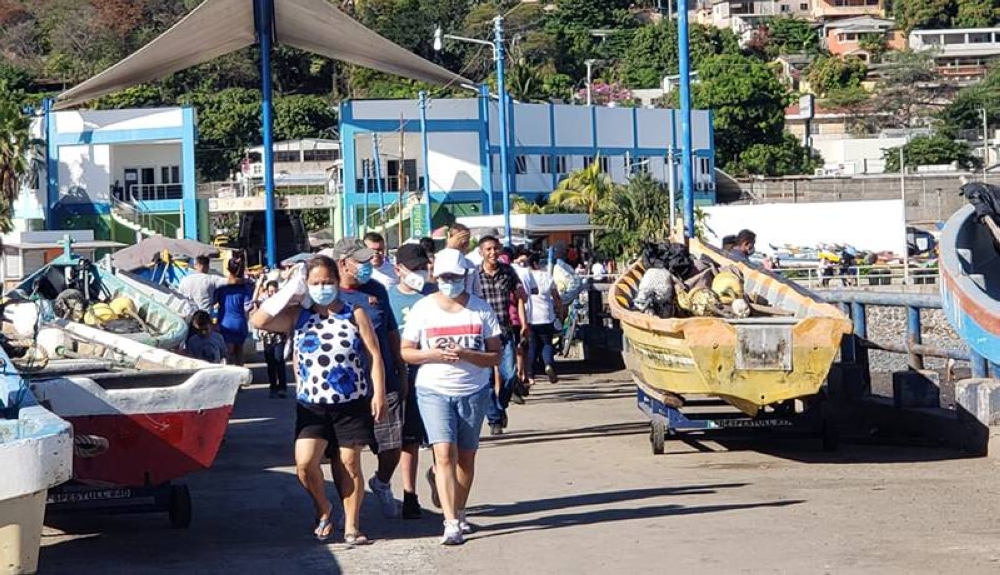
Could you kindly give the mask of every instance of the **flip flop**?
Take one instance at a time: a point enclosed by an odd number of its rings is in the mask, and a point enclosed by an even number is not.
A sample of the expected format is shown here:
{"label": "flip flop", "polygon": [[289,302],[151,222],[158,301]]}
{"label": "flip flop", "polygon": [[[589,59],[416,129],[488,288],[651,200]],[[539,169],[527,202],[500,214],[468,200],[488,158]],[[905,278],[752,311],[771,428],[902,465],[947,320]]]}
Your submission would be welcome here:
{"label": "flip flop", "polygon": [[363,533],[359,531],[354,533],[345,533],[344,538],[345,544],[353,546],[362,546],[371,545],[373,542]]}
{"label": "flip flop", "polygon": [[[333,524],[333,505],[331,504],[328,511],[326,519],[321,519],[314,530],[314,534],[317,540],[322,542],[328,540],[333,534],[335,530],[335,526]],[[325,531],[328,529],[329,527],[329,531]]]}

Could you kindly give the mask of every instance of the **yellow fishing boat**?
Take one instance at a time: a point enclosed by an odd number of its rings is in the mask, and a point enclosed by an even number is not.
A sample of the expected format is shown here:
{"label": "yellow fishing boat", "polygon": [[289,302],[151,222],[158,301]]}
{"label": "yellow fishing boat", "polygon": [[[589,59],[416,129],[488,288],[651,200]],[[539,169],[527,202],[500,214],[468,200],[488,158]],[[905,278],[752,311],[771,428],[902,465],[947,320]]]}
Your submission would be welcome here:
{"label": "yellow fishing boat", "polygon": [[[627,341],[625,360],[639,388],[641,406],[648,414],[650,402],[665,405],[669,413],[683,407],[685,395],[713,396],[733,405],[749,418],[760,418],[765,410],[787,413],[792,400],[817,396],[824,382],[843,336],[851,332],[851,323],[838,308],[822,301],[801,287],[750,264],[732,259],[718,250],[695,239],[688,239],[688,248],[692,258],[706,256],[721,268],[736,267],[743,279],[744,298],[749,302],[765,305],[779,313],[770,316],[739,319],[711,317],[662,318],[635,310],[633,304],[645,269],[641,261],[630,267],[612,286],[609,301],[611,314],[619,321]],[[654,437],[664,425],[669,432],[673,427],[673,420],[659,421],[653,417]],[[663,442],[652,436],[655,452],[657,443]]]}

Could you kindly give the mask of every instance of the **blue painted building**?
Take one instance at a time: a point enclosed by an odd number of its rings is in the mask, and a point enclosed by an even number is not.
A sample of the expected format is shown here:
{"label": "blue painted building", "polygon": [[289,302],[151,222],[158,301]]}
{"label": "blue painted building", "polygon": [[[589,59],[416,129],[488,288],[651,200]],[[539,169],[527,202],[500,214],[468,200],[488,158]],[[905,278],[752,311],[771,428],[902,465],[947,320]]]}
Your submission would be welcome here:
{"label": "blue painted building", "polygon": [[[143,213],[147,224],[152,221],[163,222],[154,231],[168,235],[182,234],[187,238],[198,239],[199,213],[196,197],[195,146],[197,134],[195,113],[192,108],[156,108],[99,111],[93,110],[74,110],[50,112],[37,122],[36,129],[45,142],[46,157],[44,171],[35,190],[26,190],[15,206],[15,218],[23,221],[44,220],[45,229],[93,229],[97,239],[133,242],[136,236],[125,214]],[[24,226],[37,229],[40,225],[28,223]]]}
{"label": "blue painted building", "polygon": [[[456,217],[500,213],[503,199],[499,157],[500,134],[497,102],[483,98],[430,100],[427,110],[427,154],[424,158],[419,105],[417,100],[354,100],[341,104],[341,148],[343,152],[344,219],[342,223],[345,234],[357,234],[365,221],[375,222],[380,211],[423,194],[427,178],[432,201],[433,225],[437,227],[449,221],[445,211]],[[584,167],[598,157],[603,171],[620,183],[637,171],[648,171],[654,178],[672,184],[680,199],[680,116],[676,110],[664,109],[593,107],[553,104],[515,104],[511,104],[509,129],[511,194],[532,200],[548,195],[567,174]],[[696,203],[715,203],[714,148],[711,111],[695,110],[692,119]]]}

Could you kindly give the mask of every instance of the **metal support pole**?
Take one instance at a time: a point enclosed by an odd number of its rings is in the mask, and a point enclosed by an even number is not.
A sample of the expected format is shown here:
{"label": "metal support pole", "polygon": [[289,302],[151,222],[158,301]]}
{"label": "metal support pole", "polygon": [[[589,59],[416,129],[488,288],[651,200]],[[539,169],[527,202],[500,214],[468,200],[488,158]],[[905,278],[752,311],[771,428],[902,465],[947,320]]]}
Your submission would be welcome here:
{"label": "metal support pole", "polygon": [[363,188],[364,202],[362,214],[362,220],[361,225],[357,226],[357,233],[359,237],[367,233],[369,198],[368,199],[369,192],[370,164],[370,160],[362,160],[363,184]]}
{"label": "metal support pole", "polygon": [[382,181],[381,164],[379,150],[379,138],[377,133],[373,135],[373,157],[376,191],[379,198],[379,205],[381,214],[380,218],[382,225],[381,233],[385,234],[385,209],[383,195],[384,188]]}
{"label": "metal support pole", "polygon": [[683,182],[682,190],[684,205],[685,233],[687,237],[695,237],[694,214],[693,152],[691,124],[690,64],[689,51],[689,32],[688,11],[685,6],[681,6],[677,9],[679,45],[679,74],[681,122],[682,130],[681,155]]}
{"label": "metal support pole", "polygon": [[427,125],[427,108],[428,104],[426,91],[419,91],[420,107],[420,122],[422,153],[422,161],[424,176],[424,191],[426,206],[426,215],[425,220],[426,228],[426,235],[430,236],[432,233],[432,215],[431,182],[429,167],[429,149]]}
{"label": "metal support pole", "polygon": [[899,147],[900,178],[900,195],[903,207],[904,246],[903,257],[903,281],[904,285],[910,285],[909,268],[909,252],[908,234],[906,214],[905,170],[904,145]]}
{"label": "metal support pole", "polygon": [[585,61],[586,69],[586,105],[591,107],[592,103],[592,69],[594,62],[591,58]]}
{"label": "metal support pole", "polygon": [[983,183],[987,183],[989,162],[989,149],[988,126],[988,116],[985,107],[980,110],[982,112],[983,128],[983,135],[984,139],[983,144]]}
{"label": "metal support pole", "polygon": [[260,48],[261,62],[262,127],[264,174],[266,259],[269,267],[273,269],[277,267],[275,207],[274,162],[273,144],[272,67],[271,63],[273,28],[273,0],[256,0],[256,31]]}
{"label": "metal support pole", "polygon": [[[907,339],[909,344],[914,345],[918,345],[922,344],[920,308],[911,306],[907,307]],[[909,354],[909,366],[913,369],[924,369],[923,355],[911,351]]]}
{"label": "metal support pole", "polygon": [[857,302],[852,302],[851,307],[851,314],[853,322],[854,331],[854,335],[863,339],[867,339],[867,325],[865,308],[864,304]]}
{"label": "metal support pole", "polygon": [[372,140],[373,144],[373,154],[374,172],[376,176],[375,186],[378,194],[378,199],[381,227],[380,233],[385,233],[385,207],[383,193],[383,187],[381,177],[380,144],[379,139],[379,135],[375,133]]}
{"label": "metal support pole", "polygon": [[496,64],[499,99],[500,145],[501,150],[500,155],[505,236],[505,245],[512,246],[510,195],[510,181],[508,149],[509,127],[507,116],[508,97],[505,84],[504,45],[504,31],[503,24],[504,20],[502,16],[497,16],[494,20],[494,53]]}
{"label": "metal support pole", "polygon": [[987,360],[976,352],[970,349],[970,365],[973,378],[985,378],[989,377],[989,364]]}

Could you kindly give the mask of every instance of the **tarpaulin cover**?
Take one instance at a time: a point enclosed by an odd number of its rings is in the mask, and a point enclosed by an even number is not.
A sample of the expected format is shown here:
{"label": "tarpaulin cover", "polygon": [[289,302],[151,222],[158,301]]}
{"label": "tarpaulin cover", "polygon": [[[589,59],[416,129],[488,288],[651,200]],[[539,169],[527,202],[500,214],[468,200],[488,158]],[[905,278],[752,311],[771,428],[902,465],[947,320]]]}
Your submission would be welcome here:
{"label": "tarpaulin cover", "polygon": [[[253,0],[206,0],[178,23],[141,49],[110,68],[59,95],[55,109],[69,108],[134,85],[156,80],[256,43]],[[362,25],[324,0],[275,0],[275,38],[277,42],[338,60],[413,79],[438,84],[472,84],[467,80],[410,52]]]}

